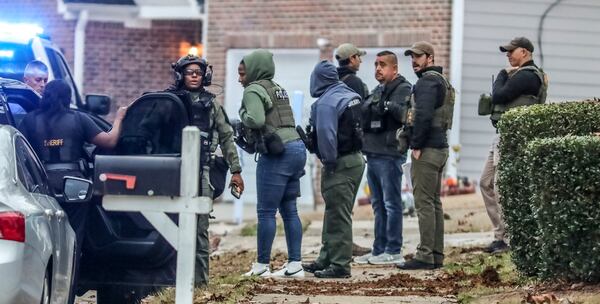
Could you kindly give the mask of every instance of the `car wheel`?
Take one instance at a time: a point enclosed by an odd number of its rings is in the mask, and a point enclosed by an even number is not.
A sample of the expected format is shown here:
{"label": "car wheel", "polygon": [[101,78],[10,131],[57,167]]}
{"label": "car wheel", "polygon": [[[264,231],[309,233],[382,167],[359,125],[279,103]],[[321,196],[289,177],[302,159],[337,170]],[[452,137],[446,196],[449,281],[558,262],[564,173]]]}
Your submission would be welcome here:
{"label": "car wheel", "polygon": [[40,304],[49,304],[50,302],[51,289],[49,288],[51,287],[50,280],[50,271],[46,269],[45,277],[44,277],[42,294],[40,302]]}

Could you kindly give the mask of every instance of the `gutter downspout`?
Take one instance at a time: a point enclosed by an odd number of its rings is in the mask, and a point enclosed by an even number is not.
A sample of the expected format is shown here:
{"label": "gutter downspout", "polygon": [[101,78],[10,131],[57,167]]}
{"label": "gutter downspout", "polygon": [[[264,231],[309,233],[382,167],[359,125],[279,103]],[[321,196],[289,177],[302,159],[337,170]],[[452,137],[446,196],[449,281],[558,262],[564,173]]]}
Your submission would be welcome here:
{"label": "gutter downspout", "polygon": [[74,51],[74,80],[80,93],[83,94],[84,90],[83,85],[84,76],[85,54],[85,33],[88,22],[89,15],[87,10],[81,10],[79,14],[75,30]]}
{"label": "gutter downspout", "polygon": [[203,50],[202,51],[202,58],[205,59],[207,58],[208,50],[208,36],[207,38],[208,33],[209,13],[208,14],[209,6],[209,0],[205,0],[204,2],[204,6],[201,19],[202,21],[202,34],[201,41]]}
{"label": "gutter downspout", "polygon": [[465,0],[453,0],[452,5],[451,38],[450,79],[457,92],[454,109],[453,119],[453,123],[449,138],[449,162],[450,166],[447,166],[446,172],[447,176],[457,177],[458,173],[458,159],[460,151],[456,152],[452,148],[456,146],[460,147],[460,134],[461,128],[460,124],[461,112],[462,73],[463,57],[464,31]]}

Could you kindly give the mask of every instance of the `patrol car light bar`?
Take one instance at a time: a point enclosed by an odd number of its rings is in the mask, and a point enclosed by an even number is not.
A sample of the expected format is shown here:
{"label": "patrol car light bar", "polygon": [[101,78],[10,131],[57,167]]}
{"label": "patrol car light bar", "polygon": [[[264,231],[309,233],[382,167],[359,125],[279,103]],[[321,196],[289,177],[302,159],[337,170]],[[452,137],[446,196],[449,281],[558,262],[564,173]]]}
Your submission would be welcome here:
{"label": "patrol car light bar", "polygon": [[0,58],[13,58],[14,54],[14,51],[12,50],[0,50]]}
{"label": "patrol car light bar", "polygon": [[25,41],[44,33],[44,29],[36,24],[20,23],[0,23],[0,37],[7,37],[21,39]]}

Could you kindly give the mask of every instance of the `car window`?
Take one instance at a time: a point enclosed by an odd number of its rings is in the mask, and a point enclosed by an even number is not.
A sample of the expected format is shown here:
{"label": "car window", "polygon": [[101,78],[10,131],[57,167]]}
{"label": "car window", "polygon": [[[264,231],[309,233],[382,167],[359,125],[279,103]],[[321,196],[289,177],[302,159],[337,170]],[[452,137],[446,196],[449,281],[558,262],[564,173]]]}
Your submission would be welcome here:
{"label": "car window", "polygon": [[0,77],[13,79],[21,81],[23,77],[24,70],[27,64],[34,59],[34,55],[29,45],[5,42],[0,42]]}
{"label": "car window", "polygon": [[17,136],[15,142],[15,149],[17,161],[17,170],[19,179],[28,190],[29,191],[35,193],[50,194],[47,178],[41,166],[34,153],[22,136]]}
{"label": "car window", "polygon": [[54,77],[57,79],[64,79],[68,83],[71,88],[72,94],[72,104],[78,105],[81,104],[77,102],[78,96],[79,96],[75,86],[74,85],[74,81],[69,71],[68,66],[63,56],[57,52],[53,48],[46,47],[46,52],[48,56],[49,61],[53,71],[54,71]]}

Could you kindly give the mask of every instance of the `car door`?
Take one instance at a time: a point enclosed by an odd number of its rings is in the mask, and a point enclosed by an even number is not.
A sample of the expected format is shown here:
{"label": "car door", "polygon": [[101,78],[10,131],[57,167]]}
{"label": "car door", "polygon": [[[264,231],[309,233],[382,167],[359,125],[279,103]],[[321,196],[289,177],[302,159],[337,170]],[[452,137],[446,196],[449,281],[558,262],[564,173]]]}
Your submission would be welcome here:
{"label": "car door", "polygon": [[17,159],[17,168],[19,176],[37,202],[43,209],[52,228],[53,258],[53,279],[52,283],[53,295],[60,296],[68,295],[68,292],[56,292],[60,290],[69,291],[73,257],[74,235],[72,231],[68,233],[71,228],[65,213],[59,204],[52,196],[51,189],[41,163],[23,136],[19,134],[15,138],[15,152]]}

